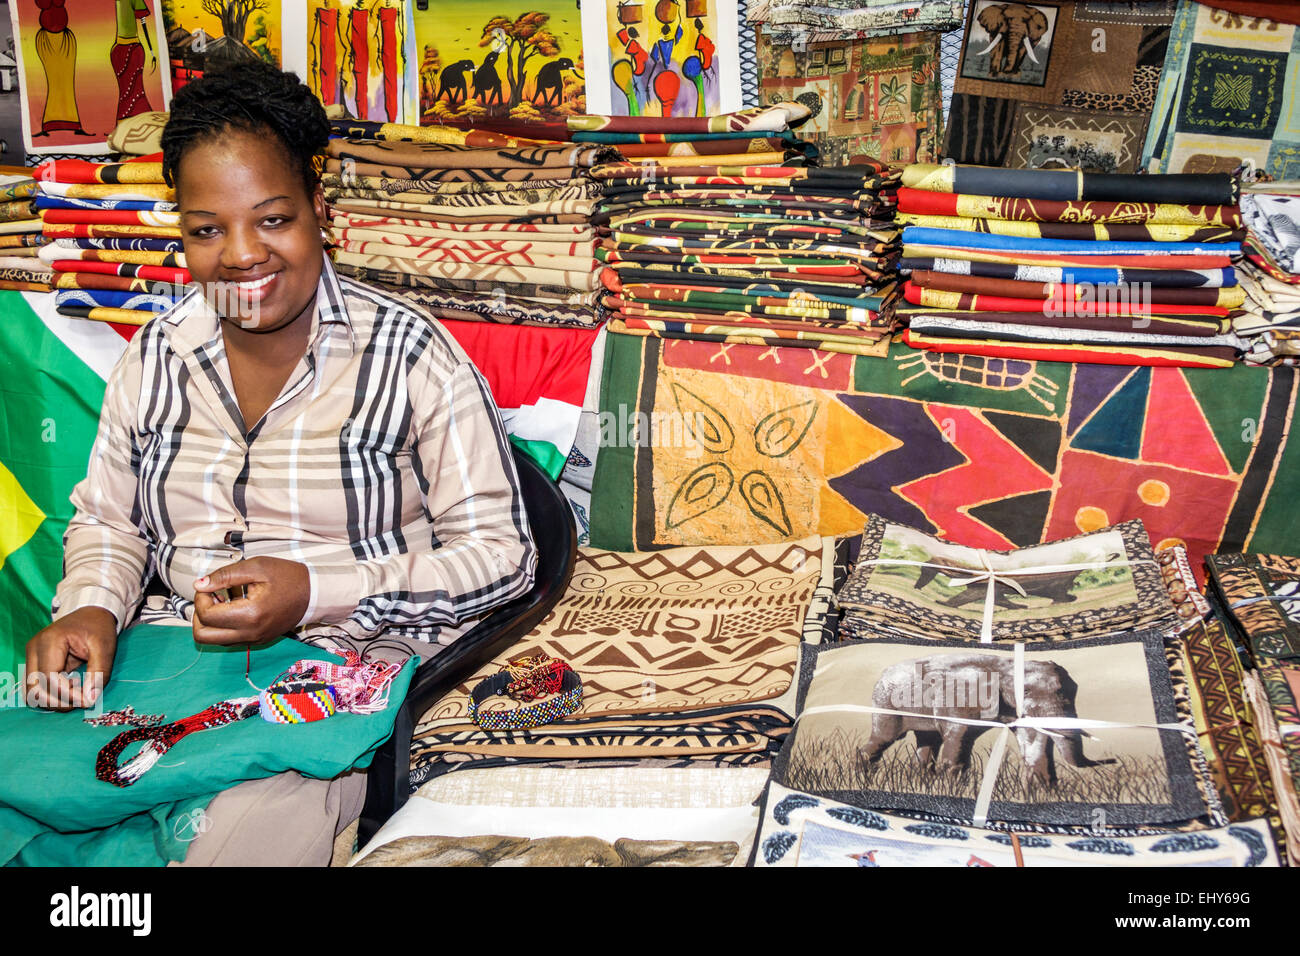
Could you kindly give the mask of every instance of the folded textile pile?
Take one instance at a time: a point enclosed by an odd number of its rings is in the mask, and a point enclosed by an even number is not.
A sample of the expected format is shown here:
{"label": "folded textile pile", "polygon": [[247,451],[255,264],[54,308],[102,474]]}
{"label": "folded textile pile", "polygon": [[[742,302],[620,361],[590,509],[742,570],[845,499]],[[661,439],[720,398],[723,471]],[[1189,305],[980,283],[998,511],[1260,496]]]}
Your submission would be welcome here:
{"label": "folded textile pile", "polygon": [[[858,354],[879,354],[890,329],[895,285],[889,277],[896,254],[896,232],[891,222],[897,176],[879,161],[830,169],[813,168],[800,150],[722,154],[702,151],[719,137],[743,130],[784,134],[809,113],[803,104],[783,103],[763,109],[703,119],[677,119],[670,135],[688,135],[697,152],[689,156],[661,155],[603,164],[592,170],[606,188],[595,218],[602,237],[598,255],[607,266],[605,303],[613,312],[610,329],[641,335],[733,343],[800,346]],[[570,122],[584,131],[591,125],[634,141],[618,147],[636,149],[662,138],[664,120],[623,117],[575,117]]]}
{"label": "folded textile pile", "polygon": [[39,259],[52,268],[57,309],[61,314],[139,327],[182,297],[191,278],[183,252],[174,190],[163,182],[160,157],[153,155],[126,162],[101,164],[72,159],[51,160],[36,169],[39,189],[34,202],[42,217],[44,243],[39,250]]}
{"label": "folded textile pile", "polygon": [[1244,361],[1251,364],[1276,365],[1300,365],[1300,181],[1243,185],[1241,195],[1241,214],[1247,233],[1243,243],[1244,258],[1236,264],[1238,278],[1246,294],[1242,312],[1233,318],[1233,330],[1245,340]]}
{"label": "folded textile pile", "polygon": [[1011,170],[988,167],[915,164],[903,170],[898,219],[904,226],[901,271],[910,277],[903,290],[908,305],[898,311],[908,327],[903,340],[918,349],[1001,357],[1123,365],[1226,367],[1233,364],[1243,344],[1231,329],[1230,316],[1246,300],[1231,264],[1241,253],[1242,227],[1235,180],[1227,175],[1143,175],[1093,174],[1072,170]]}
{"label": "folded textile pile", "polygon": [[46,241],[41,233],[42,221],[34,203],[38,190],[36,180],[16,175],[0,177],[0,290],[29,291],[49,291],[52,269],[38,258],[38,248]]}
{"label": "folded textile pile", "polygon": [[438,317],[515,324],[594,328],[604,320],[591,217],[602,188],[590,177],[591,166],[617,155],[609,146],[526,139],[478,130],[372,124],[335,120],[324,171],[325,196],[331,208],[335,263],[340,273],[361,279]]}
{"label": "folded textile pile", "polygon": [[[816,600],[814,592],[830,593],[829,540],[813,539],[752,547],[675,548],[648,554],[580,549],[570,586],[548,617],[498,660],[486,666],[432,707],[415,729],[411,761],[413,783],[419,784],[448,772],[528,761],[667,758],[687,764],[697,760],[743,766],[769,760],[792,722],[794,684],[801,652],[823,637],[825,600]],[[486,730],[475,723],[470,706],[472,689],[501,670],[506,661],[540,654],[566,661],[582,679],[582,695],[578,708],[550,723],[524,730]],[[479,713],[500,717],[508,698],[488,698]]]}
{"label": "folded textile pile", "polygon": [[817,40],[829,35],[881,36],[921,31],[948,31],[960,26],[965,0],[934,0],[924,3],[909,2],[901,3],[896,0],[750,0],[746,16],[749,23],[762,23],[767,34],[805,36],[811,33]]}

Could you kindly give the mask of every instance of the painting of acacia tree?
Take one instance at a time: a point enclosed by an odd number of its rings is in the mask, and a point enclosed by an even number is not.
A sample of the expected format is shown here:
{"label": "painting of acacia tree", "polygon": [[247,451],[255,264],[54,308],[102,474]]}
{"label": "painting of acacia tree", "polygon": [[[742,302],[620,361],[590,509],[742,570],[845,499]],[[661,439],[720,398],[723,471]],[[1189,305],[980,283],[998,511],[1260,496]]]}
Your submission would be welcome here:
{"label": "painting of acacia tree", "polygon": [[415,13],[416,44],[420,55],[419,92],[421,123],[430,124],[459,120],[557,121],[586,112],[580,16],[573,2],[542,0],[515,7],[492,0],[440,0]]}

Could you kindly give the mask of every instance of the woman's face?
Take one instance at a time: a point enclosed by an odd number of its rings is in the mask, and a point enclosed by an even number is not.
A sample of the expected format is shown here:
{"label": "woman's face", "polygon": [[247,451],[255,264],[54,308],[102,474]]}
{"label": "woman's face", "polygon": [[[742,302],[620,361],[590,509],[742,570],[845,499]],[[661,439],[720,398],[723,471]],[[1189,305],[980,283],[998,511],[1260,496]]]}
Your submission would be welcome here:
{"label": "woman's face", "polygon": [[189,148],[178,165],[176,183],[187,266],[217,314],[249,331],[263,333],[284,328],[303,315],[313,302],[322,268],[321,226],[326,222],[324,200],[319,188],[311,196],[281,147],[270,135],[260,136],[241,131],[229,131],[218,138],[205,140]]}

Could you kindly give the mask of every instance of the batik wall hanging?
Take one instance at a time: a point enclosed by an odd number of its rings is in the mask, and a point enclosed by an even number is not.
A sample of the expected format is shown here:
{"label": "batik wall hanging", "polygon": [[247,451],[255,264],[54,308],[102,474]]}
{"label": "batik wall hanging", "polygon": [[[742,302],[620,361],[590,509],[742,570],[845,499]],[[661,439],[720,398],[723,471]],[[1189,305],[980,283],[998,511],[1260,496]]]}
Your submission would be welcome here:
{"label": "batik wall hanging", "polygon": [[587,106],[589,113],[619,116],[675,117],[705,117],[742,108],[739,49],[740,17],[734,0],[587,0],[582,5],[582,34],[590,75]]}
{"label": "batik wall hanging", "polygon": [[[67,9],[64,0],[54,0],[39,6],[36,0],[11,0],[9,7],[13,30],[24,147],[27,153],[104,154],[108,135],[120,120],[167,107],[172,91],[162,17],[156,0],[152,9],[145,0],[123,0]],[[0,81],[6,71],[0,66]]]}
{"label": "batik wall hanging", "polygon": [[811,43],[778,42],[760,28],[758,35],[759,80],[763,105],[791,100],[807,104],[814,113],[799,129],[799,136],[816,144],[822,165],[839,166],[861,161],[862,156],[893,163],[938,160],[942,126],[938,55],[941,33],[911,33],[867,39],[848,39]]}
{"label": "batik wall hanging", "polygon": [[859,36],[879,36],[921,31],[945,31],[959,26],[965,0],[930,0],[918,3],[900,3],[895,0],[750,0],[748,19],[774,34],[786,34],[784,40],[793,37],[828,39],[834,34],[855,34]]}
{"label": "batik wall hanging", "polygon": [[[886,358],[858,358],[808,350],[645,339],[609,334],[600,412],[611,427],[602,440],[592,496],[592,541],[596,546],[644,550],[676,545],[778,540],[810,534],[857,534],[870,512],[967,546],[1000,549],[1038,544],[1139,517],[1157,548],[1184,543],[1196,567],[1206,553],[1239,548],[1226,542],[1251,541],[1255,550],[1289,550],[1296,532],[1289,503],[1300,490],[1300,447],[1289,441],[1297,385],[1294,370],[1238,367],[1217,371],[1135,368],[919,353],[895,343]],[[698,437],[631,440],[628,426],[640,417],[649,422],[702,422]]]}
{"label": "batik wall hanging", "polygon": [[307,0],[307,61],[303,73],[310,88],[327,107],[341,105],[352,118],[381,122],[419,124],[416,43],[412,16],[413,0]]}
{"label": "batik wall hanging", "polygon": [[[282,63],[282,0],[172,0],[164,4],[159,0],[162,7],[171,62],[171,83],[176,90],[210,69],[261,61],[278,66]],[[304,75],[305,71],[297,64],[285,63]]]}
{"label": "batik wall hanging", "polygon": [[482,0],[413,0],[416,58],[419,81],[419,123],[430,125],[452,120],[477,121],[501,120],[551,122],[587,112],[587,84],[581,19],[575,3],[558,0],[517,0],[503,5]]}
{"label": "batik wall hanging", "polygon": [[864,531],[858,562],[836,599],[845,633],[853,637],[905,635],[975,641],[1075,637],[1131,628],[1176,626],[1176,616],[1144,528],[1136,521],[1043,545],[1003,553],[964,548],[871,515]]}
{"label": "batik wall hanging", "polygon": [[[954,646],[951,642],[894,638],[804,648],[801,662],[799,716],[773,767],[773,780],[787,788],[869,809],[920,812],[945,821],[997,828],[1035,827],[1085,830],[1099,823],[1120,833],[1198,821],[1202,826],[1227,823],[1220,808],[1203,800],[1204,760],[1188,741],[1195,731],[1179,716],[1160,631],[1139,631],[1041,645]],[[1078,720],[1088,721],[1086,734],[1078,728]]]}
{"label": "batik wall hanging", "polygon": [[353,865],[374,866],[450,864],[488,866],[737,866],[745,864],[758,821],[755,803],[765,786],[768,770],[760,767],[697,767],[633,766],[584,768],[509,766],[447,774],[423,785],[366,846]]}
{"label": "batik wall hanging", "polygon": [[1143,165],[1151,172],[1230,172],[1247,161],[1276,180],[1300,177],[1300,115],[1296,112],[1295,87],[1300,78],[1300,30],[1295,26],[1225,11],[1188,0],[1181,0],[1172,30],[1152,116],[1143,151]]}
{"label": "batik wall hanging", "polygon": [[1097,172],[1134,172],[1138,168],[1142,141],[1154,99],[1173,9],[1167,4],[1057,3],[1000,3],[993,0],[972,0],[948,119],[944,155],[958,162],[1036,168],[1082,168]]}
{"label": "batik wall hanging", "polygon": [[1278,855],[1265,821],[1254,821],[1207,831],[1138,837],[1107,836],[1103,827],[1094,834],[1059,835],[997,832],[950,824],[939,824],[853,806],[791,790],[773,782],[765,795],[763,814],[752,863],[758,867],[879,867],[902,866],[1007,867],[1112,866],[1229,866],[1240,867],[1279,866]]}

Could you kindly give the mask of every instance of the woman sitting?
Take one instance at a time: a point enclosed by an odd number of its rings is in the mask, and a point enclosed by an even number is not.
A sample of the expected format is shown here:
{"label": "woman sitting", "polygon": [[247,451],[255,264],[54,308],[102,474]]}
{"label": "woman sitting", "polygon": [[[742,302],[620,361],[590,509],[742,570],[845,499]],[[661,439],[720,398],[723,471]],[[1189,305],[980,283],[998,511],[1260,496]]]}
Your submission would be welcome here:
{"label": "woman sitting", "polygon": [[[55,592],[54,621],[27,644],[27,667],[35,703],[64,709],[90,706],[111,672],[120,631],[136,618],[147,583],[156,575],[168,592],[143,618],[186,617],[199,644],[255,645],[288,633],[321,646],[394,647],[426,657],[453,641],[488,610],[530,588],[536,560],[505,430],[482,377],[438,322],[362,284],[339,278],[322,250],[326,212],[317,169],[330,129],[322,106],[292,74],[243,64],[236,72],[210,74],[178,91],[163,138],[164,175],[176,188],[186,262],[198,288],[138,333],[110,377],[87,476],[72,493],[76,512],[65,537],[65,576]],[[212,828],[191,846],[186,863],[327,862],[334,834],[359,814],[365,784],[361,773],[323,782],[284,774],[235,786],[216,798],[207,811]],[[233,829],[223,824],[246,816],[257,825]],[[84,662],[87,681],[70,676]]]}

